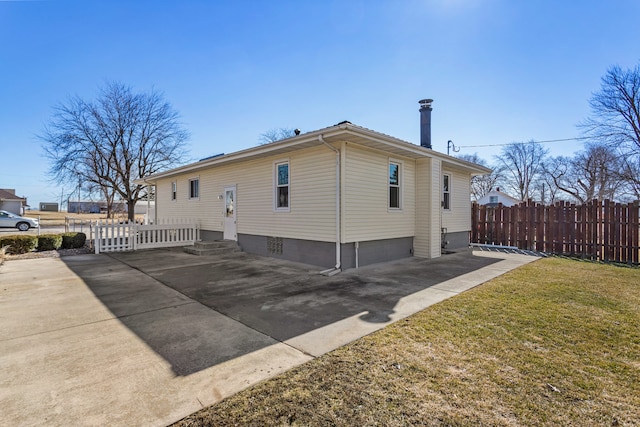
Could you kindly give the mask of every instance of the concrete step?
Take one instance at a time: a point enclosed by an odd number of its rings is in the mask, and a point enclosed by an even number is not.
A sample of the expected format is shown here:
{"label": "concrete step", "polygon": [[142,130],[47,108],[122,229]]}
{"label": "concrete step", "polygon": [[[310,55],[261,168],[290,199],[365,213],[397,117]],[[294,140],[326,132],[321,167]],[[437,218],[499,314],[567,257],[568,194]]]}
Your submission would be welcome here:
{"label": "concrete step", "polygon": [[232,252],[239,252],[242,251],[236,241],[226,240],[222,240],[218,241],[196,241],[193,246],[187,246],[182,249],[187,253],[200,256],[211,255],[217,255]]}

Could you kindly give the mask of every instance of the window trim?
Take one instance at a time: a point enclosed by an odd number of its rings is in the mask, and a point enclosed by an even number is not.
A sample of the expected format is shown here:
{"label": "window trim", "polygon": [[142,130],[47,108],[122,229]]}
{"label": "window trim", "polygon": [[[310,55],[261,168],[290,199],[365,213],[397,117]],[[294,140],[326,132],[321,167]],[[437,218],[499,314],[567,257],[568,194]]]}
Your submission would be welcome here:
{"label": "window trim", "polygon": [[[397,212],[403,210],[403,178],[404,162],[391,158],[389,158],[387,166],[387,210],[390,212]],[[392,186],[398,188],[398,207],[391,207],[391,191],[392,185],[390,181],[390,168],[392,164],[397,165],[398,167],[398,184]]]}
{"label": "window trim", "polygon": [[[188,179],[188,199],[191,200],[199,200],[200,198],[200,193],[199,176],[197,176]],[[192,187],[192,183],[196,181],[196,195],[194,196],[192,192],[193,188]]]}
{"label": "window trim", "polygon": [[[443,173],[442,190],[442,206],[443,210],[447,211],[451,211],[451,205],[452,199],[451,201],[452,191],[452,181],[451,174],[447,173]],[[448,182],[448,187],[445,191],[445,180]],[[448,194],[448,198],[444,196]]]}
{"label": "window trim", "polygon": [[[273,174],[273,208],[274,212],[290,212],[291,206],[291,166],[290,159],[281,159],[283,160],[274,161]],[[287,185],[278,185],[278,167],[285,164],[287,165]],[[279,188],[287,187],[287,207],[278,207],[278,198]]]}
{"label": "window trim", "polygon": [[177,180],[176,182],[175,180],[171,182],[171,201],[176,201],[177,199]]}

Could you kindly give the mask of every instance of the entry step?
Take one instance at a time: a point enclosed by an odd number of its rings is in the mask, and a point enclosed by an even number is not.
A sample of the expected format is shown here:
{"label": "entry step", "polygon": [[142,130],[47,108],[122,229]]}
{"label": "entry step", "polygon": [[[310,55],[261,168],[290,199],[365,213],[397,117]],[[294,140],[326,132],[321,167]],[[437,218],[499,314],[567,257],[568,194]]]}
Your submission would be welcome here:
{"label": "entry step", "polygon": [[196,241],[193,246],[188,246],[184,247],[184,251],[190,254],[202,256],[207,255],[217,255],[230,252],[240,252],[241,249],[235,240],[220,240],[218,241]]}

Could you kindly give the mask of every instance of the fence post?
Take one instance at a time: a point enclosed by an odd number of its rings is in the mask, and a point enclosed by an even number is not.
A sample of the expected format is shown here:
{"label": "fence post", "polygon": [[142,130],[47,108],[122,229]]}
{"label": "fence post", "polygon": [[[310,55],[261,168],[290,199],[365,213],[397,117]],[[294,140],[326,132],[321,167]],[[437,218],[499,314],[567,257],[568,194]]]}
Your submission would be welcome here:
{"label": "fence post", "polygon": [[479,221],[478,238],[478,242],[481,243],[486,243],[486,240],[487,208],[486,206],[479,206]]}
{"label": "fence post", "polygon": [[132,250],[136,250],[137,249],[137,245],[138,231],[137,223],[133,222],[134,223],[130,225],[129,236],[130,248],[132,245]]}
{"label": "fence post", "polygon": [[470,242],[473,243],[477,242],[477,237],[476,235],[478,222],[476,218],[477,218],[477,202],[473,201],[471,208],[471,228]]}
{"label": "fence post", "polygon": [[545,206],[537,203],[536,207],[535,230],[535,247],[536,251],[541,251],[543,247],[544,231],[544,226]]}
{"label": "fence post", "polygon": [[611,248],[610,246],[611,232],[610,225],[611,219],[610,204],[610,200],[604,200],[604,219],[603,223],[604,231],[603,235],[604,237],[604,258],[601,257],[601,261],[605,261],[610,259]]}
{"label": "fence post", "polygon": [[101,234],[100,230],[101,230],[100,224],[100,220],[96,220],[96,225],[94,237],[94,250],[95,254],[99,254],[100,252],[99,235]]}
{"label": "fence post", "polygon": [[598,260],[602,260],[604,256],[603,224],[604,212],[604,206],[602,201],[595,200],[594,205],[594,215],[593,219],[594,223],[593,235],[593,239],[595,246],[594,259]]}
{"label": "fence post", "polygon": [[639,219],[640,215],[640,205],[638,201],[635,201],[631,207],[630,224],[632,230],[630,236],[632,255],[631,257],[632,263],[637,264],[640,262],[640,223]]}

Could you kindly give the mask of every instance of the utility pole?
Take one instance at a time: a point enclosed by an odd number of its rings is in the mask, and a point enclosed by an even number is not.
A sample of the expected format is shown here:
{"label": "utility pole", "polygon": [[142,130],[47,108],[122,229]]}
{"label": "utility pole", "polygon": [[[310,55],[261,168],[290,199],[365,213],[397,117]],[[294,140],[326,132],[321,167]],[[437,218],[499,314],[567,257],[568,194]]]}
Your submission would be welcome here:
{"label": "utility pole", "polygon": [[79,214],[80,212],[81,194],[81,178],[79,174],[78,177],[78,204],[76,212],[77,213]]}

